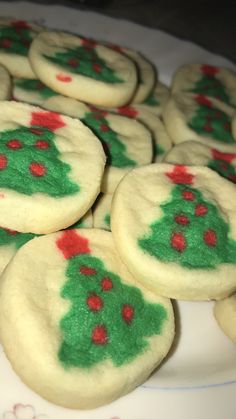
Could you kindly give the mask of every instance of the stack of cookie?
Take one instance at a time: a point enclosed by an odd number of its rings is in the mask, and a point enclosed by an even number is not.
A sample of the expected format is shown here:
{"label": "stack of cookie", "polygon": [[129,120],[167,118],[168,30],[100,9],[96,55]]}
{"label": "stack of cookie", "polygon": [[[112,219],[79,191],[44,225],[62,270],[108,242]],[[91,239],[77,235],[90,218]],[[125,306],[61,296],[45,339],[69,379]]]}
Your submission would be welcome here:
{"label": "stack of cookie", "polygon": [[0,62],[3,66],[0,75],[0,234],[0,336],[4,350],[14,369],[25,383],[43,397],[54,403],[71,408],[93,408],[111,401],[127,393],[146,380],[170,350],[174,337],[174,317],[171,299],[202,300],[221,300],[236,292],[236,224],[235,123],[230,131],[236,104],[236,75],[232,72],[207,65],[193,65],[184,67],[177,72],[170,89],[159,82],[154,66],[137,51],[72,34],[51,30],[11,19],[0,19]]}

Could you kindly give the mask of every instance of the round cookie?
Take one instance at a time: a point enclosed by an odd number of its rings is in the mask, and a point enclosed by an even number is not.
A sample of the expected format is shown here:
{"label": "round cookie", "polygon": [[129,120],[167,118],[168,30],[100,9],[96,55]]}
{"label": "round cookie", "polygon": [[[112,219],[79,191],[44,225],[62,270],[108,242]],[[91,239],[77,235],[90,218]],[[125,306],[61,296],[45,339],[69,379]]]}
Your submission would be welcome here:
{"label": "round cookie", "polygon": [[156,77],[156,73],[154,65],[145,57],[137,51],[133,50],[129,48],[123,47],[116,45],[108,45],[112,49],[121,53],[127,56],[135,63],[137,70],[137,86],[133,97],[131,101],[133,103],[140,103],[144,101],[148,96],[152,89],[155,83]]}
{"label": "round cookie", "polygon": [[169,98],[170,94],[169,88],[165,85],[162,83],[158,81],[153,89],[150,93],[148,97],[139,105],[141,108],[153,113],[157,116],[161,116],[163,108]]}
{"label": "round cookie", "polygon": [[224,333],[226,335],[235,343],[236,343],[236,294],[234,294],[229,297],[222,300],[217,301],[214,306],[214,313],[217,323]]}
{"label": "round cookie", "polygon": [[41,26],[21,20],[14,19],[1,17],[0,20],[0,63],[5,66],[12,76],[17,77],[29,78],[30,79],[35,78],[35,75],[31,66],[28,59],[28,55],[29,47],[33,39],[43,28]]}
{"label": "round cookie", "polygon": [[184,165],[197,165],[206,166],[214,170],[219,174],[225,178],[236,184],[236,145],[220,144],[213,140],[208,140],[207,145],[191,140],[179,144],[174,146],[166,156],[164,162],[168,163]]}
{"label": "round cookie", "polygon": [[110,231],[110,218],[111,206],[113,195],[114,194],[100,194],[97,199],[93,207],[92,206],[93,222],[93,227],[96,228]]}
{"label": "round cookie", "polygon": [[229,106],[236,107],[236,73],[233,71],[226,68],[222,68],[206,64],[192,64],[188,65],[185,65],[179,68],[173,76],[171,89],[172,93],[192,93],[206,96],[210,98],[214,98],[224,103]]}
{"label": "round cookie", "polygon": [[17,101],[24,102],[35,105],[42,105],[46,99],[58,94],[45,85],[38,79],[33,79],[13,78],[13,99]]}
{"label": "round cookie", "polygon": [[48,109],[69,115],[78,118],[87,126],[91,129],[100,140],[103,145],[107,158],[106,164],[101,187],[102,192],[107,193],[113,193],[122,177],[133,168],[140,165],[149,164],[152,160],[153,155],[151,134],[145,126],[137,121],[102,110],[87,105],[74,99],[60,96],[50,98],[44,102],[43,106]]}
{"label": "round cookie", "polygon": [[59,114],[28,105],[15,102],[0,102],[0,225],[17,231],[44,234],[66,228],[81,218],[94,202],[99,192],[105,164],[105,156],[101,144],[93,133],[79,121]]}
{"label": "round cookie", "polygon": [[130,271],[143,285],[159,294],[172,298],[190,300],[204,300],[224,298],[236,290],[236,187],[213,171],[205,167],[196,167],[176,166],[162,163],[149,165],[132,170],[120,183],[113,197],[111,212],[111,228],[117,248],[122,259]]}
{"label": "round cookie", "polygon": [[33,42],[30,48],[29,57],[32,67],[40,80],[53,90],[63,95],[70,97],[99,106],[121,106],[129,101],[133,95],[137,82],[137,74],[135,66],[133,62],[125,56],[92,40],[62,32],[48,31],[46,32],[41,32]]}
{"label": "round cookie", "polygon": [[137,105],[135,106],[129,106],[121,107],[115,110],[116,113],[135,119],[139,121],[145,125],[150,131],[152,135],[153,143],[153,162],[161,162],[164,158],[166,154],[172,147],[172,142],[170,138],[162,121],[157,116],[145,109],[144,109],[142,105]]}
{"label": "round cookie", "polygon": [[194,140],[207,144],[209,138],[213,139],[219,142],[226,143],[234,143],[235,141],[231,133],[231,120],[233,115],[232,108],[230,112],[228,112],[228,108],[223,105],[225,104],[218,104],[213,100],[201,95],[177,94],[170,97],[163,110],[163,118],[168,133],[175,144],[185,141]]}
{"label": "round cookie", "polygon": [[6,100],[10,98],[11,92],[11,80],[10,76],[8,72],[4,66],[0,65],[0,100]]}
{"label": "round cookie", "polygon": [[111,233],[95,229],[84,229],[60,232],[34,239],[20,249],[3,274],[1,285],[0,301],[1,305],[0,320],[1,341],[5,352],[15,371],[28,386],[49,401],[66,407],[89,409],[109,402],[129,392],[146,380],[152,371],[157,367],[168,352],[174,338],[174,322],[173,311],[170,300],[157,296],[136,283],[116,252]]}

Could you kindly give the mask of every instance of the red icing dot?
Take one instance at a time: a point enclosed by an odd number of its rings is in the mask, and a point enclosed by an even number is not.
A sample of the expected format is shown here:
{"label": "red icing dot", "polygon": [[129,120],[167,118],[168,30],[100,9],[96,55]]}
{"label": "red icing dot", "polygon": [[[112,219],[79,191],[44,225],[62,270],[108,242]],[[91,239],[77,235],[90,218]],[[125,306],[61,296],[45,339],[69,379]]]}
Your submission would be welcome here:
{"label": "red icing dot", "polygon": [[108,132],[110,129],[108,125],[106,124],[102,124],[100,127],[101,131],[104,132]]}
{"label": "red icing dot", "polygon": [[4,154],[0,154],[0,170],[5,169],[7,165],[7,162],[8,164],[7,158]]}
{"label": "red icing dot", "polygon": [[35,146],[40,149],[48,149],[49,147],[49,143],[47,141],[43,140],[38,140],[35,142]]}
{"label": "red icing dot", "polygon": [[89,308],[93,311],[100,311],[103,306],[103,302],[101,298],[97,295],[95,294],[91,295],[87,298],[87,304]]}
{"label": "red icing dot", "polygon": [[191,191],[186,190],[182,192],[182,197],[186,200],[191,201],[195,199],[195,194]]}
{"label": "red icing dot", "polygon": [[56,75],[56,79],[59,81],[63,82],[68,83],[72,81],[72,77],[61,73],[60,73]]}
{"label": "red icing dot", "polygon": [[203,128],[204,130],[208,132],[212,132],[213,131],[213,127],[211,125],[207,124],[205,124]]}
{"label": "red icing dot", "polygon": [[6,38],[2,40],[1,41],[1,47],[6,48],[7,48],[7,49],[11,47],[12,43],[12,40]]}
{"label": "red icing dot", "polygon": [[227,170],[228,168],[228,166],[226,162],[220,162],[220,164],[219,165],[222,170]]}
{"label": "red icing dot", "polygon": [[40,163],[34,162],[32,162],[29,167],[29,169],[32,175],[38,177],[44,176],[46,172],[46,169],[44,165]]}
{"label": "red icing dot", "polygon": [[106,344],[108,339],[107,334],[107,332],[105,326],[101,325],[99,325],[95,327],[92,332],[92,340],[94,344],[98,344],[102,345]]}
{"label": "red icing dot", "polygon": [[91,39],[87,39],[86,38],[82,39],[82,42],[81,42],[83,46],[90,47],[88,48],[93,48],[97,45],[96,41],[95,41]]}
{"label": "red icing dot", "polygon": [[13,27],[20,29],[31,29],[30,25],[26,22],[23,20],[15,20],[17,21],[12,21],[11,24]]}
{"label": "red icing dot", "polygon": [[181,215],[176,215],[174,218],[175,222],[182,225],[188,225],[189,223],[189,218],[187,216]]}
{"label": "red icing dot", "polygon": [[110,278],[108,278],[106,277],[102,279],[101,284],[103,291],[108,291],[113,288],[113,284]]}
{"label": "red icing dot", "polygon": [[11,149],[20,149],[22,146],[21,142],[19,140],[15,139],[11,140],[7,142],[7,147]]}
{"label": "red icing dot", "polygon": [[81,266],[80,269],[80,273],[84,275],[94,275],[98,272],[96,270],[88,266]]}
{"label": "red icing dot", "polygon": [[134,314],[134,309],[131,305],[127,304],[124,304],[122,308],[122,316],[123,320],[127,323],[130,323],[132,321]]}
{"label": "red icing dot", "polygon": [[207,214],[208,210],[208,209],[205,205],[201,204],[197,204],[199,205],[196,205],[195,211],[195,215],[198,216],[203,216]]}
{"label": "red icing dot", "polygon": [[195,100],[199,105],[203,105],[208,107],[212,107],[212,103],[206,96],[202,95],[197,95],[196,97],[195,95]]}
{"label": "red icing dot", "polygon": [[10,235],[14,235],[18,234],[18,232],[14,230],[8,228],[4,228],[5,231]]}
{"label": "red icing dot", "polygon": [[171,246],[176,250],[179,252],[183,252],[184,251],[186,247],[186,243],[185,238],[182,233],[178,233],[174,232],[171,238]]}
{"label": "red icing dot", "polygon": [[164,174],[175,184],[191,184],[193,183],[194,175],[191,175],[193,174],[187,172],[187,167],[182,165],[176,165],[171,172],[168,172]]}
{"label": "red icing dot", "polygon": [[96,63],[95,62],[92,66],[93,70],[98,73],[100,73],[102,70],[102,68],[100,64]]}
{"label": "red icing dot", "polygon": [[213,149],[211,150],[213,158],[217,160],[223,160],[229,163],[230,163],[236,158],[236,154],[234,153],[227,153],[221,152],[215,149]]}
{"label": "red icing dot", "polygon": [[214,247],[217,243],[217,239],[216,232],[213,230],[210,229],[204,232],[204,240],[206,245]]}
{"label": "red icing dot", "polygon": [[78,66],[79,64],[77,60],[73,58],[71,58],[68,62],[68,63],[71,67],[75,67],[74,68]]}
{"label": "red icing dot", "polygon": [[231,127],[229,123],[225,123],[223,127],[224,127],[224,128],[227,132],[231,132]]}

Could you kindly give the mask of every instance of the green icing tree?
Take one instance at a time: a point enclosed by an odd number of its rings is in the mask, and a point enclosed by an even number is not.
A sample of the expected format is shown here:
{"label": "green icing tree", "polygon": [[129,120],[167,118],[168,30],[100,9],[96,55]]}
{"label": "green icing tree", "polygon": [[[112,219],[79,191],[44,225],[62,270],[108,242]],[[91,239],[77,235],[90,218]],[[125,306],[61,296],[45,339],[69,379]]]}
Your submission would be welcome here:
{"label": "green icing tree", "polygon": [[60,154],[56,147],[54,142],[55,134],[47,128],[33,126],[30,128],[23,127],[12,130],[8,130],[0,132],[0,186],[3,188],[8,188],[27,195],[31,195],[35,193],[43,193],[55,197],[70,195],[79,191],[79,186],[72,182],[68,177],[70,170],[70,166],[59,159]]}
{"label": "green icing tree", "polygon": [[36,79],[15,79],[14,82],[15,86],[20,88],[26,91],[35,93],[39,95],[44,99],[46,99],[53,96],[58,95],[57,93],[45,85],[40,81]]}
{"label": "green icing tree", "polygon": [[76,48],[68,48],[62,51],[59,51],[54,54],[54,56],[50,56],[44,55],[49,61],[62,67],[68,71],[75,74],[81,74],[85,76],[90,77],[99,81],[110,83],[123,83],[123,80],[117,76],[113,69],[109,67],[103,59],[99,57],[92,43],[90,44],[85,42],[85,44],[80,46]]}
{"label": "green icing tree", "polygon": [[138,164],[136,162],[125,155],[126,151],[126,146],[120,141],[117,133],[111,129],[107,120],[102,114],[101,112],[87,112],[82,120],[86,126],[87,125],[94,133],[98,137],[102,144],[107,157],[107,164],[120,168],[130,167],[134,167]]}
{"label": "green icing tree", "polygon": [[4,26],[0,27],[0,51],[4,49],[4,53],[21,54],[19,55],[27,56],[28,54],[29,47],[33,39],[33,31],[27,23],[23,21],[14,21],[8,26]]}
{"label": "green icing tree", "polygon": [[189,120],[188,126],[199,134],[204,136],[208,136],[222,142],[227,143],[234,143],[235,141],[231,133],[231,118],[224,112],[220,110],[213,107],[210,101],[206,98],[202,96],[197,96],[196,101],[199,105],[194,115],[190,121]]}
{"label": "green icing tree", "polygon": [[9,245],[13,245],[18,249],[30,240],[37,236],[36,235],[32,233],[20,233],[16,231],[9,229],[0,227],[0,246]]}
{"label": "green icing tree", "polygon": [[226,90],[223,84],[216,76],[219,72],[219,68],[207,65],[203,65],[201,68],[202,74],[199,80],[195,83],[193,88],[189,89],[190,92],[199,94],[204,95],[218,99],[225,103],[232,106],[231,99]]}
{"label": "green icing tree", "polygon": [[213,203],[207,201],[199,190],[189,185],[183,184],[176,184],[173,189],[169,200],[160,205],[163,215],[159,220],[152,223],[149,228],[150,232],[138,240],[138,244],[144,251],[162,262],[175,262],[189,269],[213,269],[222,263],[236,263],[236,242],[230,239],[230,227],[223,218],[218,209]]}
{"label": "green icing tree", "polygon": [[154,147],[154,154],[153,152],[154,158],[160,155],[163,155],[165,152],[164,148],[159,145],[160,144],[155,143],[153,149]]}
{"label": "green icing tree", "polygon": [[106,270],[102,261],[95,257],[88,255],[79,255],[69,259],[66,275],[68,279],[61,292],[62,297],[71,301],[71,309],[63,318],[60,324],[63,335],[63,340],[59,352],[59,357],[63,365],[88,368],[110,357],[116,366],[122,365],[143,352],[148,345],[147,338],[155,334],[160,334],[163,322],[166,318],[166,310],[160,305],[149,304],[145,302],[139,289],[123,284],[118,276]]}

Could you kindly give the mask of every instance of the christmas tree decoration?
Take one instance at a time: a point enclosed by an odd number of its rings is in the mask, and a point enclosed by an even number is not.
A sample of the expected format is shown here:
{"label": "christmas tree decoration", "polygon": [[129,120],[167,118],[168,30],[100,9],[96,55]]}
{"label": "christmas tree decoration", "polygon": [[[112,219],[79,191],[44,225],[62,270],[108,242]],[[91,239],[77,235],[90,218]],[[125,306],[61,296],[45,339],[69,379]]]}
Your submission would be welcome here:
{"label": "christmas tree decoration", "polygon": [[13,99],[17,101],[24,102],[35,105],[42,105],[45,100],[58,94],[45,85],[39,80],[35,79],[31,79],[13,78]]}
{"label": "christmas tree decoration", "polygon": [[229,107],[236,108],[236,73],[233,71],[226,68],[205,64],[190,64],[178,68],[173,78],[171,87],[172,93],[188,93],[202,95],[215,100],[228,106]]}
{"label": "christmas tree decoration", "polygon": [[27,22],[23,20],[15,20],[1,17],[0,20],[0,63],[4,65],[11,75],[15,77],[20,77],[27,78],[31,79],[35,77],[35,76],[28,59],[28,53],[31,43],[36,35],[43,29],[41,26]]}
{"label": "christmas tree decoration", "polygon": [[[236,270],[236,233],[234,221],[234,212],[236,191],[234,184],[225,179],[206,167],[197,166],[189,167],[182,165],[175,166],[162,163],[135,169],[121,181],[113,197],[111,212],[111,227],[117,247],[122,259],[127,265],[132,273],[144,284],[158,293],[172,298],[192,300],[204,300],[224,297],[236,288],[235,274]],[[135,200],[128,200],[127,196],[134,196]]]}
{"label": "christmas tree decoration", "polygon": [[234,144],[235,140],[232,135],[231,130],[231,124],[234,111],[233,108],[226,107],[219,102],[217,102],[203,95],[195,95],[179,93],[171,96],[166,105],[163,112],[163,118],[168,133],[175,144],[190,140],[194,140],[208,145],[208,139],[216,140],[219,143]]}
{"label": "christmas tree decoration", "polygon": [[132,97],[136,87],[137,75],[135,64],[124,55],[113,50],[95,41],[70,34],[61,32],[45,31],[40,34],[32,43],[29,53],[30,60],[34,70],[40,80],[53,90],[63,95],[77,99],[95,105],[109,107],[122,105],[128,102]]}
{"label": "christmas tree decoration", "polygon": [[106,164],[101,189],[103,193],[112,194],[120,181],[125,174],[137,166],[148,164],[152,161],[153,155],[153,147],[151,135],[148,129],[142,124],[135,120],[134,121],[124,116],[115,114],[91,105],[87,105],[74,99],[60,96],[53,97],[45,101],[43,107],[53,111],[60,112],[81,120],[86,126],[90,128],[100,141],[106,155]]}
{"label": "christmas tree decoration", "polygon": [[[100,184],[104,168],[105,158],[101,145],[97,139],[80,121],[65,117],[60,114],[44,110],[28,105],[15,102],[0,102],[1,117],[0,146],[0,183],[1,193],[0,226],[24,233],[44,234],[66,228],[81,218],[90,207],[100,191]],[[17,217],[15,211],[15,205],[17,205]],[[92,165],[93,171],[88,170]]]}
{"label": "christmas tree decoration", "polygon": [[[30,241],[19,250],[5,272],[1,287],[1,338],[4,349],[16,372],[29,387],[51,402],[67,407],[89,409],[110,402],[131,391],[145,380],[161,362],[170,349],[174,336],[174,319],[172,306],[170,300],[154,294],[140,285],[138,288],[136,281],[122,263],[115,249],[111,233],[96,229],[82,229],[80,230],[69,230],[43,236]],[[37,304],[35,289],[41,298]],[[25,316],[20,316],[19,312],[23,308]],[[13,340],[18,342],[17,346],[12,344]],[[40,252],[40,258],[33,257]],[[93,385],[98,380],[99,386]]]}

